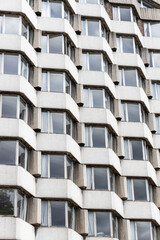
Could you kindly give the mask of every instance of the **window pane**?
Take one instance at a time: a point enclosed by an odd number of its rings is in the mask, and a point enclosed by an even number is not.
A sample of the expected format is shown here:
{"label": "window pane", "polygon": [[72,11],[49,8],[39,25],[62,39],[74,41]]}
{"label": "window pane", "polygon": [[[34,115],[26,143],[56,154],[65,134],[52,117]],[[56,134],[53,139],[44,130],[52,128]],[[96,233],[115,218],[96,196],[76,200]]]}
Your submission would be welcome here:
{"label": "window pane", "polygon": [[130,221],[130,225],[131,235],[131,240],[135,240],[136,239],[135,234],[135,222],[134,221]]}
{"label": "window pane", "polygon": [[84,107],[89,107],[89,89],[84,89]]}
{"label": "window pane", "polygon": [[14,190],[10,189],[0,189],[0,215],[14,215]]}
{"label": "window pane", "polygon": [[105,128],[95,127],[93,127],[92,130],[92,135],[93,147],[105,147]]}
{"label": "window pane", "polygon": [[91,90],[92,96],[92,107],[99,108],[103,108],[103,90]]}
{"label": "window pane", "polygon": [[62,54],[63,52],[63,47],[62,49],[63,41],[63,36],[59,35],[61,36],[49,36],[49,53],[53,53]]}
{"label": "window pane", "polygon": [[46,17],[47,15],[47,0],[42,0],[42,17]]}
{"label": "window pane", "polygon": [[42,52],[45,53],[47,53],[47,37],[48,36],[44,35],[43,34],[41,44],[42,48]]}
{"label": "window pane", "polygon": [[81,35],[86,35],[86,22],[87,21],[83,20],[81,22]]}
{"label": "window pane", "polygon": [[131,12],[130,8],[120,8],[120,13],[121,21],[131,21],[131,16],[130,12]]}
{"label": "window pane", "polygon": [[129,144],[128,140],[126,140],[124,141],[125,155],[125,159],[129,159]]}
{"label": "window pane", "polygon": [[136,75],[136,70],[130,70],[132,69],[128,70],[124,70],[125,82],[125,86],[137,86]]}
{"label": "window pane", "polygon": [[41,159],[41,177],[48,177],[48,155],[44,154],[42,154]]}
{"label": "window pane", "polygon": [[152,23],[150,24],[152,37],[160,37],[160,23]]}
{"label": "window pane", "polygon": [[4,74],[12,74],[17,75],[18,73],[18,55],[13,55],[5,54],[4,57]]}
{"label": "window pane", "polygon": [[101,56],[102,58],[101,54],[89,54],[89,70],[92,71],[102,71],[101,62]]}
{"label": "window pane", "polygon": [[41,212],[41,218],[42,226],[47,226],[48,224],[48,201],[42,201]]}
{"label": "window pane", "polygon": [[3,21],[3,16],[0,16],[0,33],[2,33]]}
{"label": "window pane", "polygon": [[68,226],[69,228],[73,228],[74,230],[75,224],[75,219],[74,212],[74,208],[69,202],[68,204]]}
{"label": "window pane", "polygon": [[19,34],[19,30],[20,18],[18,17],[5,16],[5,33],[8,34]]}
{"label": "window pane", "polygon": [[3,95],[2,98],[2,117],[11,118],[16,118],[17,116],[17,97],[15,96],[7,96]]}
{"label": "window pane", "polygon": [[96,215],[97,232],[97,236],[111,236],[111,231],[110,227],[111,229],[110,222],[110,213],[102,212],[97,212]]}
{"label": "window pane", "polygon": [[71,120],[68,115],[67,113],[66,115],[66,134],[71,135]]}
{"label": "window pane", "polygon": [[22,98],[20,98],[20,111],[19,115],[20,113],[19,118],[21,119],[25,121],[26,121],[26,104]]}
{"label": "window pane", "polygon": [[92,21],[88,20],[87,23],[88,21],[88,36],[100,36],[99,21]]}
{"label": "window pane", "polygon": [[82,55],[82,61],[83,65],[82,70],[88,70],[87,61],[87,55],[88,54],[84,53]]}
{"label": "window pane", "polygon": [[93,236],[94,234],[94,213],[92,212],[88,212],[88,235]]}
{"label": "window pane", "polygon": [[48,76],[47,72],[42,72],[42,91],[48,91]]}
{"label": "window pane", "polygon": [[24,169],[25,167],[25,149],[24,144],[23,146],[20,142],[19,144],[19,154],[18,165],[23,167]]}
{"label": "window pane", "polygon": [[64,114],[62,113],[51,113],[51,129],[53,125],[53,133],[60,133],[58,134],[64,133]]}
{"label": "window pane", "polygon": [[60,202],[60,201],[58,202],[52,201],[50,202],[51,204],[51,225],[54,226],[65,226],[65,202]]}
{"label": "window pane", "polygon": [[135,122],[140,122],[140,115],[139,108],[139,104],[127,104],[128,110],[128,121]]}
{"label": "window pane", "polygon": [[148,222],[137,222],[137,232],[138,240],[151,240],[150,225],[150,223]]}
{"label": "window pane", "polygon": [[63,92],[63,74],[61,73],[50,73],[50,91],[53,92],[51,91],[56,92]]}
{"label": "window pane", "polygon": [[132,180],[131,179],[127,179],[127,190],[128,196],[128,200],[133,200],[132,189]]}
{"label": "window pane", "polygon": [[87,167],[87,189],[92,189],[92,168],[91,167]]}
{"label": "window pane", "polygon": [[24,195],[19,192],[18,192],[17,196],[18,194],[17,199],[17,216],[23,219],[24,219]]}
{"label": "window pane", "polygon": [[153,55],[154,67],[160,67],[160,54],[158,53],[153,53]]}
{"label": "window pane", "polygon": [[137,141],[139,140],[135,141],[131,141],[132,145],[133,159],[138,160],[143,160],[143,154],[142,145],[142,141]]}
{"label": "window pane", "polygon": [[50,17],[58,18],[62,18],[62,2],[55,2],[57,1],[53,2],[52,0],[49,2],[50,10]]}
{"label": "window pane", "polygon": [[16,141],[0,141],[0,164],[10,164],[15,165],[16,149]]}
{"label": "window pane", "polygon": [[28,36],[27,31],[28,33],[27,29],[27,25],[26,20],[25,22],[23,18],[22,23],[22,36],[24,36],[27,40],[27,34]]}
{"label": "window pane", "polygon": [[48,112],[42,112],[42,127],[41,131],[44,132],[48,132]]}
{"label": "window pane", "polygon": [[50,177],[53,178],[64,178],[64,156],[62,155],[50,155]]}
{"label": "window pane", "polygon": [[122,40],[123,44],[123,52],[126,53],[134,53],[133,42],[133,38],[124,38],[123,36]]}
{"label": "window pane", "polygon": [[27,79],[28,77],[28,65],[26,60],[22,57],[21,58],[21,75],[25,78]]}
{"label": "window pane", "polygon": [[135,200],[147,200],[146,186],[146,182],[145,180],[135,179],[133,180],[134,186],[134,194]]}
{"label": "window pane", "polygon": [[94,177],[95,185],[95,189],[108,189],[108,184],[107,173],[107,169],[103,168],[94,168]]}
{"label": "window pane", "polygon": [[70,162],[69,158],[67,158],[67,164],[66,162],[67,166],[67,178],[71,180],[73,180],[73,165],[71,161]]}

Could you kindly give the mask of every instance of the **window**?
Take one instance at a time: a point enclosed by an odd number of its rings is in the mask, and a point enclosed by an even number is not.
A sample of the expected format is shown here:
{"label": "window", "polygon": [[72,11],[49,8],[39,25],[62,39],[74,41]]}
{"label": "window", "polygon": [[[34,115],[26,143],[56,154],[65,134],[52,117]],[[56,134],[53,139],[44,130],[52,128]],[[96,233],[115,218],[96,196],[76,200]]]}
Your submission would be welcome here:
{"label": "window", "polygon": [[156,124],[156,133],[159,134],[160,134],[160,116],[158,115],[155,116]]}
{"label": "window", "polygon": [[136,160],[149,160],[149,149],[145,141],[143,140],[134,140],[126,139],[124,140],[125,154],[125,159]]}
{"label": "window", "polygon": [[147,2],[146,2],[143,0],[137,0],[138,4],[139,4],[140,8],[153,8],[153,6]]}
{"label": "window", "polygon": [[143,86],[143,82],[142,78],[139,73],[137,69],[130,69],[126,68],[128,69],[119,69],[119,73],[120,85],[123,86],[141,87]]}
{"label": "window", "polygon": [[14,15],[1,15],[0,18],[0,33],[5,34],[12,34],[24,36],[32,45],[33,43],[33,30],[30,26],[22,16]]}
{"label": "window", "polygon": [[90,236],[99,236],[97,237],[103,236],[101,237],[105,236],[118,238],[118,222],[117,217],[116,217],[110,212],[102,212],[98,211],[94,212],[92,211],[88,211],[88,227],[89,225],[88,234]]}
{"label": "window", "polygon": [[105,1],[103,0],[79,0],[80,3],[95,4],[100,4],[104,6]]}
{"label": "window", "polygon": [[115,191],[115,176],[113,172],[108,168],[103,167],[87,167],[87,189],[98,190],[106,190]]}
{"label": "window", "polygon": [[18,217],[26,221],[27,221],[27,206],[28,200],[27,196],[20,191],[16,189],[2,188],[0,188],[0,215],[9,215],[13,216]]}
{"label": "window", "polygon": [[34,0],[26,0],[31,7],[33,8],[34,6]]}
{"label": "window", "polygon": [[135,38],[133,37],[119,37],[121,36],[117,37],[117,52],[126,53],[132,53],[137,54],[135,53],[139,54],[140,52],[138,44],[135,42]]}
{"label": "window", "polygon": [[51,226],[66,227],[70,228],[75,229],[75,207],[70,203],[66,201],[43,201],[42,199],[42,210],[41,214],[42,220],[42,226]]}
{"label": "window", "polygon": [[29,168],[30,152],[28,148],[23,144],[19,141],[15,140],[0,140],[0,164],[9,165],[16,165],[21,166],[25,169],[28,170]]}
{"label": "window", "polygon": [[112,108],[112,100],[110,96],[105,90],[106,89],[88,88],[84,88],[84,107],[102,108],[106,108],[111,110]]}
{"label": "window", "polygon": [[65,36],[61,34],[43,34],[42,37],[42,52],[47,53],[61,54],[65,54],[69,56],[72,60],[74,63],[74,53],[75,55],[74,47],[69,39]]}
{"label": "window", "polygon": [[30,120],[31,108],[20,96],[12,95],[0,95],[0,100],[1,106],[0,117],[5,118],[16,118],[24,120],[27,124],[30,124]]}
{"label": "window", "polygon": [[151,223],[152,222],[136,221],[130,221],[131,238],[131,240],[157,240],[156,230],[156,226]]}
{"label": "window", "polygon": [[58,92],[67,93],[74,99],[75,98],[76,90],[76,84],[70,79],[66,73],[62,72],[54,72],[42,71],[42,91],[54,92]]}
{"label": "window", "polygon": [[56,178],[69,179],[73,181],[74,181],[74,163],[68,156],[64,155],[42,154],[41,165],[42,170],[41,177],[50,178]]}
{"label": "window", "polygon": [[152,99],[156,100],[160,100],[160,84],[156,83],[153,83],[152,86],[153,94],[153,98]]}
{"label": "window", "polygon": [[146,122],[146,113],[144,109],[140,103],[136,103],[132,102],[133,103],[123,103],[121,104],[122,112],[122,121],[133,122]]}
{"label": "window", "polygon": [[42,132],[54,133],[61,134],[66,134],[71,135],[75,140],[76,136],[76,124],[74,120],[72,120],[68,114],[63,112],[58,112],[46,111],[42,111]]}
{"label": "window", "polygon": [[67,19],[72,25],[73,23],[73,16],[71,12],[69,10],[67,6],[64,2],[60,1],[48,0],[42,0],[42,16],[44,17],[61,18]]}
{"label": "window", "polygon": [[85,129],[85,146],[88,147],[99,147],[106,148],[104,147],[112,148],[113,150],[114,146],[114,139],[113,134],[109,131],[107,127],[93,126],[86,126]]}
{"label": "window", "polygon": [[131,22],[136,21],[136,18],[134,14],[133,16],[133,11],[131,7],[123,7],[115,6],[117,7],[113,7],[113,20],[120,21],[127,21]]}
{"label": "window", "polygon": [[160,23],[158,22],[144,22],[144,35],[147,37],[160,37]]}
{"label": "window", "polygon": [[149,53],[150,63],[150,67],[155,67],[159,68],[160,66],[160,53],[158,52],[151,52]]}
{"label": "window", "polygon": [[144,179],[132,179],[128,178],[127,181],[128,196],[128,200],[143,201],[153,201],[153,195],[152,186],[149,182],[148,180]]}
{"label": "window", "polygon": [[83,65],[82,70],[99,71],[103,71],[108,72],[108,62],[102,53],[93,53],[89,52],[91,53],[83,53],[82,56],[82,61]]}
{"label": "window", "polygon": [[93,36],[100,37],[104,37],[106,40],[108,37],[106,29],[102,23],[101,20],[95,19],[96,20],[90,19],[86,19],[82,18],[81,23],[81,28],[82,30],[81,35]]}

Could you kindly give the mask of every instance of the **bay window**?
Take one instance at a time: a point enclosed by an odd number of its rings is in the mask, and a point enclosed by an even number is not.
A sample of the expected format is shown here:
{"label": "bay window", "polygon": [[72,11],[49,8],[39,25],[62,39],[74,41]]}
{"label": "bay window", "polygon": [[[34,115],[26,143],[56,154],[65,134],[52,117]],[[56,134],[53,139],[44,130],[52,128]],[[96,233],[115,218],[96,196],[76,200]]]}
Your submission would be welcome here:
{"label": "bay window", "polygon": [[156,227],[152,222],[146,221],[130,221],[131,240],[157,240]]}
{"label": "bay window", "polygon": [[85,87],[87,88],[84,88],[84,107],[102,108],[106,108],[111,110],[112,108],[112,100],[110,96],[105,90],[106,89],[89,88]]}
{"label": "bay window", "polygon": [[132,179],[128,178],[127,181],[128,198],[128,200],[143,201],[153,201],[153,193],[152,186],[147,179]]}
{"label": "bay window", "polygon": [[127,21],[131,22],[136,21],[136,18],[131,7],[125,7],[115,6],[111,9],[113,9],[113,20],[120,21]]}
{"label": "bay window", "polygon": [[80,3],[95,4],[100,4],[104,6],[105,2],[105,0],[79,0]]}
{"label": "bay window", "polygon": [[160,37],[160,22],[144,22],[144,35],[147,37]]}
{"label": "bay window", "polygon": [[66,155],[47,154],[46,154],[42,154],[41,161],[41,168],[42,170],[41,177],[46,178],[54,178],[69,179],[73,181],[74,181],[74,162]]}
{"label": "bay window", "polygon": [[124,140],[125,154],[125,159],[136,160],[145,160],[149,161],[149,148],[146,143],[146,141],[142,140],[136,140],[126,139]]}
{"label": "bay window", "polygon": [[7,15],[0,15],[0,33],[5,34],[12,34],[24,36],[32,45],[33,43],[33,30],[30,26],[22,16],[14,15],[9,15],[5,14]]}
{"label": "bay window", "polygon": [[74,120],[72,120],[70,116],[65,112],[59,112],[47,111],[43,110],[42,113],[42,127],[41,132],[53,133],[58,134],[67,134],[71,136],[75,139],[76,139],[76,124]]}
{"label": "bay window", "polygon": [[150,63],[150,67],[153,67],[160,68],[160,52],[150,52],[149,55]]}
{"label": "bay window", "polygon": [[113,237],[118,238],[118,222],[117,217],[110,212],[92,211],[88,211],[88,227],[89,225],[88,234],[89,236],[106,237]]}
{"label": "bay window", "polygon": [[115,175],[112,171],[111,169],[104,167],[87,167],[87,189],[98,190],[104,190],[115,191]]}
{"label": "bay window", "polygon": [[128,103],[124,103],[124,101],[121,105],[122,111],[122,121],[133,122],[144,122],[145,124],[146,120],[146,113],[144,109],[140,103],[134,103],[136,102]]}
{"label": "bay window", "polygon": [[101,53],[87,52],[83,52],[82,57],[82,70],[99,71],[103,71],[108,72],[108,62],[104,55]]}
{"label": "bay window", "polygon": [[27,221],[27,213],[28,197],[21,191],[17,189],[1,188],[0,189],[0,215],[7,216],[11,216],[18,217],[24,220],[25,221]]}
{"label": "bay window", "polygon": [[136,42],[134,37],[123,37],[119,36],[118,38],[117,36],[117,52],[125,53],[129,53],[140,54],[140,52],[138,44]]}
{"label": "bay window", "polygon": [[139,73],[137,69],[127,69],[121,68],[119,69],[119,73],[120,85],[122,86],[126,86],[141,87],[143,86],[142,79],[142,78]]}
{"label": "bay window", "polygon": [[47,0],[42,0],[42,17],[60,18],[62,18],[67,19],[72,25],[73,23],[73,18],[72,14],[65,3],[63,1]]}
{"label": "bay window", "polygon": [[41,221],[42,226],[46,226],[50,227],[51,226],[60,227],[64,227],[71,228],[75,230],[75,206],[70,203],[66,201],[48,201],[42,200],[41,212],[41,216],[42,220]]}
{"label": "bay window", "polygon": [[25,169],[28,170],[29,166],[30,155],[30,151],[29,150],[24,144],[17,140],[2,140],[1,138],[0,143],[0,164],[9,165],[14,165],[21,166]]}
{"label": "bay window", "polygon": [[156,100],[160,100],[160,83],[153,83],[152,86],[153,94],[153,98],[152,99]]}
{"label": "bay window", "polygon": [[5,118],[16,118],[24,120],[27,124],[31,124],[30,123],[31,107],[25,101],[22,97],[14,95],[8,95],[2,94],[4,95],[0,95],[0,105],[1,103],[0,117]]}
{"label": "bay window", "polygon": [[106,148],[106,147],[114,149],[114,139],[113,135],[109,130],[107,127],[93,126],[86,126],[85,129],[85,146],[88,147],[97,147]]}
{"label": "bay window", "polygon": [[107,33],[106,29],[102,23],[102,21],[97,19],[93,20],[95,19],[86,19],[82,18],[81,23],[81,30],[82,28],[81,35],[92,36],[101,37],[105,37],[103,38],[107,39]]}
{"label": "bay window", "polygon": [[42,86],[41,91],[53,92],[57,92],[66,93],[70,95],[71,95],[72,98],[75,98],[76,90],[76,85],[65,72],[57,72],[47,71],[43,70],[42,73]]}

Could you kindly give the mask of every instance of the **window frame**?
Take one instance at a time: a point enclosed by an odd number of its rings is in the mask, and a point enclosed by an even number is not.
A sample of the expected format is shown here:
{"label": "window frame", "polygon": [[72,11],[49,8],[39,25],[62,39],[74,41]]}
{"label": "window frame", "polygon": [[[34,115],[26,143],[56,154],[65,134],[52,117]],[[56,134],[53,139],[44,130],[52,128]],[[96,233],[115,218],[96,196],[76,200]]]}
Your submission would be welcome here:
{"label": "window frame", "polygon": [[125,75],[125,70],[135,70],[136,72],[136,86],[127,86],[128,87],[143,87],[143,85],[142,80],[143,82],[142,78],[139,73],[137,69],[130,68],[128,69],[123,68],[119,68],[120,83],[120,86],[126,86],[126,82]]}
{"label": "window frame", "polygon": [[160,68],[160,63],[159,66],[156,66],[154,57],[154,53],[157,54],[159,54],[159,59],[160,57],[160,52],[149,52],[150,66],[148,67],[159,68]]}
{"label": "window frame", "polygon": [[[117,36],[117,47],[118,45],[117,50],[117,52],[121,53],[130,54],[139,54],[140,56],[139,50],[138,51],[137,48],[139,49],[139,46],[137,45],[136,44],[135,37],[131,36]],[[123,40],[125,38],[132,39],[133,52],[132,53],[124,52],[123,49],[124,45]]]}
{"label": "window frame", "polygon": [[133,121],[129,121],[128,106],[130,104],[134,104],[138,105],[139,117],[140,121],[134,121],[135,122],[147,123],[146,122],[146,113],[144,109],[145,108],[143,108],[141,103],[133,102],[123,102],[121,103],[122,115],[122,120],[120,121],[127,122],[134,122]]}
{"label": "window frame", "polygon": [[[134,239],[134,240],[138,240],[138,237],[137,224],[141,222],[145,223],[149,223],[151,225],[149,226],[150,232],[150,239],[153,240],[157,240],[156,226],[151,222],[147,221],[138,221],[130,220],[131,239],[132,237],[132,231],[134,231],[133,233],[135,238]],[[154,236],[153,234],[154,231]]]}
{"label": "window frame", "polygon": [[[82,52],[82,57],[83,59],[85,55],[86,57],[86,66],[82,66],[82,70],[85,71],[93,71],[104,72],[108,73],[109,63],[107,59],[105,57],[103,53],[99,52],[98,53],[92,52]],[[101,67],[101,70],[90,70],[89,64],[90,65],[89,61],[89,57],[90,53],[91,55],[95,55],[99,54],[101,59],[101,65],[100,63]],[[105,63],[106,69],[105,71],[104,65]]]}
{"label": "window frame", "polygon": [[112,20],[117,21],[123,21],[121,19],[120,8],[126,8],[130,9],[130,15],[131,21],[126,21],[129,22],[136,22],[136,17],[134,16],[132,7],[124,6],[113,6],[112,9],[113,14],[113,18],[114,18],[114,15],[117,15],[117,19],[114,19]]}
{"label": "window frame", "polygon": [[[83,36],[100,37],[104,37],[106,40],[107,36],[107,31],[105,27],[100,19],[96,19],[82,18],[81,20],[81,26],[83,26],[83,23],[82,22],[84,22],[84,25],[85,33],[83,33],[81,32],[82,37]],[[90,35],[89,36],[88,31],[89,27],[88,29],[88,23],[89,21],[93,21],[93,22],[97,21],[99,26],[99,30],[98,28],[99,33],[98,36]],[[83,30],[83,27],[82,28]]]}
{"label": "window frame", "polygon": [[[160,94],[158,94],[158,91],[160,93],[160,83],[154,82],[152,84],[153,94],[153,98],[151,99],[156,100],[160,100]],[[158,88],[159,88],[159,89],[158,90]]]}

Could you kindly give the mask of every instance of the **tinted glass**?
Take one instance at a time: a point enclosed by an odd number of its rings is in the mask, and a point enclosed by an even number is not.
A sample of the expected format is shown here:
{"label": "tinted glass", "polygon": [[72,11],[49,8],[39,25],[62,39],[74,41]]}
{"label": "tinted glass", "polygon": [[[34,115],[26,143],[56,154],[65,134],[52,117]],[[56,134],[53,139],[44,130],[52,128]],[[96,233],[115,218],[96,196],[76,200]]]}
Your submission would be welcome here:
{"label": "tinted glass", "polygon": [[107,169],[103,168],[94,168],[94,177],[95,185],[95,189],[108,189],[108,184],[107,173]]}
{"label": "tinted glass", "polygon": [[135,122],[140,122],[140,115],[139,104],[127,104],[128,110],[128,121]]}
{"label": "tinted glass", "polygon": [[101,62],[101,54],[89,54],[89,70],[92,71],[102,71]]}
{"label": "tinted glass", "polygon": [[17,116],[17,97],[15,96],[8,96],[3,95],[2,98],[2,117],[11,118],[16,118]]}
{"label": "tinted glass", "polygon": [[49,39],[49,53],[54,53],[61,54],[63,53],[62,46],[63,42],[63,38],[60,34],[60,36],[50,36]]}
{"label": "tinted glass", "polygon": [[49,2],[50,8],[50,16],[56,18],[62,18],[62,2],[58,2],[54,1],[56,2],[51,1]]}
{"label": "tinted glass", "polygon": [[61,73],[51,73],[50,76],[50,91],[57,92],[61,92],[65,91],[63,89],[63,74]]}
{"label": "tinted glass", "polygon": [[65,226],[65,202],[59,202],[61,201],[57,202],[52,201],[50,202],[51,204],[51,225],[54,226]]}
{"label": "tinted glass", "polygon": [[150,225],[150,223],[148,222],[137,222],[137,232],[138,240],[151,240]]}
{"label": "tinted glass", "polygon": [[0,189],[0,215],[14,215],[14,190],[4,189]]}
{"label": "tinted glass", "polygon": [[4,74],[13,74],[17,75],[18,73],[18,57],[17,55],[13,55],[5,54],[4,57]]}
{"label": "tinted glass", "polygon": [[134,194],[135,200],[147,200],[146,186],[146,182],[145,180],[135,179],[134,181],[133,179],[134,187]]}
{"label": "tinted glass", "polygon": [[123,36],[122,40],[123,44],[123,52],[126,53],[134,53],[133,42],[133,38],[124,38]]}
{"label": "tinted glass", "polygon": [[131,19],[130,8],[120,8],[120,13],[121,21],[131,21]]}
{"label": "tinted glass", "polygon": [[105,128],[95,127],[93,127],[92,130],[92,135],[93,147],[105,147]]}
{"label": "tinted glass", "polygon": [[24,168],[25,168],[25,149],[24,145],[20,144],[19,145],[19,160],[18,158],[19,163],[18,164]]}
{"label": "tinted glass", "polygon": [[103,108],[103,104],[104,106],[103,101],[103,90],[91,90],[92,96],[92,106],[96,108]]}
{"label": "tinted glass", "polygon": [[64,178],[64,156],[60,155],[50,155],[50,177],[53,178]]}
{"label": "tinted glass", "polygon": [[64,114],[62,113],[52,113],[53,117],[53,132],[56,133],[64,133]]}
{"label": "tinted glass", "polygon": [[0,141],[0,164],[13,164],[13,165],[15,164],[16,152],[16,141]]}
{"label": "tinted glass", "polygon": [[5,33],[8,34],[19,34],[20,17],[19,19],[19,17],[15,17],[5,16]]}
{"label": "tinted glass", "polygon": [[110,226],[110,214],[105,212],[97,212],[96,215],[97,232],[97,236],[109,236],[111,235]]}
{"label": "tinted glass", "polygon": [[125,86],[137,86],[136,75],[136,70],[124,70],[125,82]]}
{"label": "tinted glass", "polygon": [[131,141],[132,146],[133,158],[133,159],[138,160],[143,160],[143,152],[142,145],[142,141],[140,141],[136,140],[138,141]]}
{"label": "tinted glass", "polygon": [[88,20],[88,36],[100,36],[99,21],[92,21]]}

